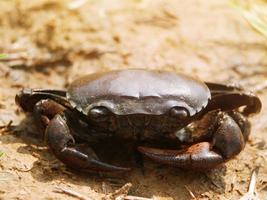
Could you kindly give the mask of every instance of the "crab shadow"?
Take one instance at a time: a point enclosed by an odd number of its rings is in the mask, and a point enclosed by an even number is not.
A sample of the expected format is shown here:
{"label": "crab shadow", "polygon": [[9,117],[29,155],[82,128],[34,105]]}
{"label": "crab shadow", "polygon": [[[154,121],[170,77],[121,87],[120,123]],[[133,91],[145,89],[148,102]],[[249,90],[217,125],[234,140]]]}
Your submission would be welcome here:
{"label": "crab shadow", "polygon": [[144,159],[144,167],[140,167],[136,162],[134,154],[132,152],[132,148],[126,148],[132,144],[122,143],[119,141],[110,141],[105,144],[96,144],[97,153],[100,158],[112,164],[129,167],[133,170],[126,173],[105,173],[83,172],[67,168],[59,161],[55,157],[52,153],[46,146],[37,128],[34,124],[32,116],[27,116],[16,126],[12,126],[9,131],[15,136],[14,140],[1,141],[4,143],[23,143],[27,145],[21,145],[17,150],[18,153],[25,154],[29,154],[36,158],[31,168],[26,171],[35,179],[40,182],[49,183],[56,180],[77,185],[85,185],[89,186],[96,191],[103,193],[103,182],[111,189],[104,192],[112,192],[116,188],[130,182],[133,186],[129,192],[133,195],[139,195],[144,197],[161,196],[167,196],[180,197],[183,199],[191,199],[188,187],[197,195],[202,194],[212,189],[219,193],[224,193],[226,186],[224,179],[226,168],[224,165],[217,169],[206,172],[195,172],[187,170],[183,170],[165,166],[154,163],[149,160]]}

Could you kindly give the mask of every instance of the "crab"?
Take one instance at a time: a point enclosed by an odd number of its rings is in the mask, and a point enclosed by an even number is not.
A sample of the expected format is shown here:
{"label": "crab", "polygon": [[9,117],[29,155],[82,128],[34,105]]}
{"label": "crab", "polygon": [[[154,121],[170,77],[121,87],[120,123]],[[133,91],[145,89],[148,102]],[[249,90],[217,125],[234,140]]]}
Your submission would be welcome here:
{"label": "crab", "polygon": [[[16,103],[26,112],[32,113],[38,124],[47,144],[55,156],[66,165],[72,168],[84,170],[90,170],[102,172],[121,172],[130,170],[130,168],[113,165],[99,159],[91,145],[95,140],[113,137],[136,141],[136,151],[145,156],[159,163],[185,169],[200,170],[206,170],[214,168],[224,163],[239,154],[243,149],[250,133],[250,124],[248,120],[248,115],[260,112],[261,108],[261,102],[259,98],[250,92],[235,86],[206,82],[181,74],[165,71],[151,71],[139,69],[128,69],[87,75],[80,78],[71,83],[66,91],[49,89],[22,89],[15,97]],[[191,124],[204,118],[212,113],[211,121],[205,132],[198,137],[183,132],[184,128]],[[155,142],[164,140],[185,144],[181,149],[166,148],[143,145],[147,141]]]}

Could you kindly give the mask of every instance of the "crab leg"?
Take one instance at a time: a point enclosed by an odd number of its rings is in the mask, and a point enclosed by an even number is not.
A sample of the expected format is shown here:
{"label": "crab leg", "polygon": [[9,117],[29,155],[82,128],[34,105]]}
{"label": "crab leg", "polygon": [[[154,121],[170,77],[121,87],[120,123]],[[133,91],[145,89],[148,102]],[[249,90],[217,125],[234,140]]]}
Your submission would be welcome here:
{"label": "crab leg", "polygon": [[141,153],[155,161],[161,163],[181,168],[190,169],[195,169],[204,170],[213,168],[221,164],[227,160],[232,158],[238,154],[245,146],[245,140],[248,136],[243,136],[242,131],[244,127],[249,127],[249,125],[244,125],[244,123],[249,123],[246,121],[241,121],[243,122],[235,121],[232,117],[225,113],[219,118],[218,122],[216,131],[215,129],[211,141],[212,142],[202,142],[192,145],[184,150],[169,150],[159,149],[144,147],[138,147],[138,149]]}
{"label": "crab leg", "polygon": [[262,106],[259,98],[251,93],[235,93],[228,92],[230,93],[225,93],[216,95],[212,98],[207,107],[205,110],[207,112],[213,110],[219,109],[223,111],[227,111],[236,109],[242,106],[246,106],[242,112],[243,114],[247,116],[247,115],[260,112]]}
{"label": "crab leg", "polygon": [[182,151],[176,150],[167,150],[159,149],[144,147],[138,147],[138,150],[146,156],[155,161],[164,164],[187,169],[187,168],[194,169],[202,168],[205,169],[205,168],[209,169],[214,167],[223,162],[223,160],[224,160],[222,156],[215,152],[210,150],[210,146],[212,146],[207,142],[203,142],[193,145],[187,149]]}
{"label": "crab leg", "polygon": [[16,103],[26,112],[33,112],[33,110],[35,106],[36,103],[43,99],[51,99],[58,103],[67,108],[71,108],[70,104],[67,101],[65,97],[66,97],[66,92],[62,90],[57,90],[29,89],[27,88],[22,90],[16,95],[15,99]]}
{"label": "crab leg", "polygon": [[16,97],[16,102],[24,111],[33,113],[35,119],[39,125],[40,131],[45,132],[44,137],[50,148],[58,159],[68,166],[77,169],[101,171],[127,171],[130,169],[128,168],[117,167],[100,161],[90,147],[82,144],[76,144],[73,135],[82,130],[78,122],[70,117],[67,113],[74,114],[71,107],[65,99],[65,91],[55,90],[23,89]]}
{"label": "crab leg", "polygon": [[234,86],[228,85],[219,84],[215,83],[205,82],[206,84],[209,88],[211,92],[212,98],[211,96],[211,101],[207,107],[207,111],[216,109],[220,109],[226,111],[232,110],[237,108],[241,106],[246,106],[246,107],[243,111],[243,115],[248,115],[254,113],[258,113],[261,109],[261,102],[258,97],[254,95],[251,93],[245,92],[242,88]]}
{"label": "crab leg", "polygon": [[212,96],[219,94],[224,94],[228,92],[241,92],[245,91],[241,88],[237,86],[229,85],[220,84],[216,83],[206,82],[205,83],[208,87],[211,92]]}
{"label": "crab leg", "polygon": [[75,144],[75,141],[72,135],[75,130],[73,130],[71,124],[73,122],[68,115],[66,111],[60,114],[57,114],[49,123],[46,130],[45,137],[47,143],[52,151],[58,159],[68,166],[74,168],[81,170],[105,171],[109,171],[113,172],[118,171],[128,171],[131,169],[127,168],[119,167],[108,164],[99,160],[93,151],[89,146],[85,145],[81,145]]}

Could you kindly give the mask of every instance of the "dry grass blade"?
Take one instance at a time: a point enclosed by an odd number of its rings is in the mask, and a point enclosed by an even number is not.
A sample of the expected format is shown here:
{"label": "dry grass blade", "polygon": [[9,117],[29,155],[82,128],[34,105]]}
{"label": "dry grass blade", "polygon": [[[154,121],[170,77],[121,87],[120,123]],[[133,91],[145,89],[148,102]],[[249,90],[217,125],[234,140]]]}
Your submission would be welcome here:
{"label": "dry grass blade", "polygon": [[127,196],[123,198],[125,199],[123,200],[153,200],[151,198],[147,198],[134,196]]}
{"label": "dry grass blade", "polygon": [[260,200],[256,192],[256,183],[258,171],[258,168],[257,168],[253,170],[250,180],[248,192],[242,197],[238,200]]}
{"label": "dry grass blade", "polygon": [[265,89],[267,88],[267,80],[265,81],[264,81],[260,84],[256,86],[253,90],[255,92],[260,92]]}
{"label": "dry grass blade", "polygon": [[260,1],[262,0],[248,2],[244,4],[241,3],[241,1],[235,0],[231,0],[230,2],[232,6],[234,6],[248,22],[254,29],[265,37],[267,38],[267,5],[266,1]]}
{"label": "dry grass blade", "polygon": [[253,12],[247,11],[243,11],[243,15],[246,20],[250,23],[253,28],[264,36],[267,37],[267,22],[266,22],[258,16],[257,17],[257,13],[256,15],[254,10]]}
{"label": "dry grass blade", "polygon": [[191,191],[189,187],[185,185],[186,190],[187,190],[192,198],[193,199],[197,199],[193,192]]}
{"label": "dry grass blade", "polygon": [[87,1],[88,0],[75,0],[71,1],[68,5],[68,9],[73,10],[77,9],[83,6]]}
{"label": "dry grass blade", "polygon": [[58,187],[57,186],[54,192],[66,194],[70,196],[78,198],[80,200],[93,200],[92,198],[86,197],[79,193],[71,190],[69,189]]}

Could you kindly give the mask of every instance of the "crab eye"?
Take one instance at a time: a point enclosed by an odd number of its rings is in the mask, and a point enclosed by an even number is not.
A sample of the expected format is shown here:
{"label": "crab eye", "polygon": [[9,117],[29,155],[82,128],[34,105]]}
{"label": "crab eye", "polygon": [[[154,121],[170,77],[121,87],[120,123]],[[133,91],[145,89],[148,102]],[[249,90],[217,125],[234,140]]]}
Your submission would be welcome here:
{"label": "crab eye", "polygon": [[175,107],[171,108],[170,112],[170,116],[175,118],[182,119],[186,119],[184,118],[188,117],[188,112],[185,108],[179,107]]}
{"label": "crab eye", "polygon": [[107,108],[103,107],[95,107],[91,109],[88,114],[90,117],[97,120],[106,119],[106,117],[109,113],[109,110]]}

